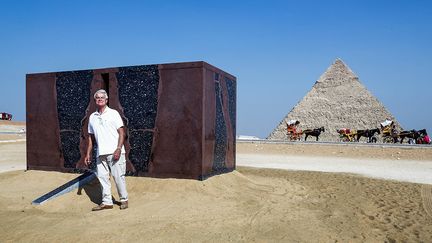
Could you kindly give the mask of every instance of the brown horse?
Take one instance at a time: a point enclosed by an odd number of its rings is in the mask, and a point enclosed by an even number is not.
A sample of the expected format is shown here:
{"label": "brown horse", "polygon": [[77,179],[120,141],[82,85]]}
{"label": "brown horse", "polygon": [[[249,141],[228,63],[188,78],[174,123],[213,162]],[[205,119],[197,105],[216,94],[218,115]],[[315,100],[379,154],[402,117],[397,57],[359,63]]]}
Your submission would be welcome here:
{"label": "brown horse", "polygon": [[404,131],[400,132],[398,135],[400,139],[400,143],[403,143],[403,141],[405,138],[414,139],[412,140],[417,141],[419,138],[427,135],[426,129],[422,129],[418,131],[413,129],[414,130]]}
{"label": "brown horse", "polygon": [[320,140],[319,139],[319,135],[320,137],[321,132],[325,132],[325,131],[324,127],[319,127],[321,128],[311,129],[307,129],[303,131],[303,134],[305,134],[305,141],[306,141],[308,136],[312,136],[316,137],[316,141]]}
{"label": "brown horse", "polygon": [[368,143],[375,142],[376,142],[376,138],[374,139],[375,132],[376,133],[380,134],[380,129],[378,128],[374,128],[376,129],[357,130],[356,139],[358,143],[361,137],[366,137]]}

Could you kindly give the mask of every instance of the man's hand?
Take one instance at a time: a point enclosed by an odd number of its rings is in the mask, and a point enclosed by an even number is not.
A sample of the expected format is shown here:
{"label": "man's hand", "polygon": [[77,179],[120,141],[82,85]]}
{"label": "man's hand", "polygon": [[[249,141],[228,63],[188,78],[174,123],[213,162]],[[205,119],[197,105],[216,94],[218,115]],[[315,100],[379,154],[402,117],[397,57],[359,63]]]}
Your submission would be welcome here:
{"label": "man's hand", "polygon": [[119,159],[121,154],[121,150],[122,149],[118,148],[114,151],[113,156],[114,161],[120,160]]}
{"label": "man's hand", "polygon": [[88,155],[86,155],[84,159],[84,163],[86,166],[90,166],[89,165],[91,162],[90,156]]}
{"label": "man's hand", "polygon": [[87,139],[87,150],[86,155],[84,159],[84,164],[88,167],[90,165],[91,161],[91,157],[93,146],[93,142],[95,139],[93,134],[89,134],[88,138]]}

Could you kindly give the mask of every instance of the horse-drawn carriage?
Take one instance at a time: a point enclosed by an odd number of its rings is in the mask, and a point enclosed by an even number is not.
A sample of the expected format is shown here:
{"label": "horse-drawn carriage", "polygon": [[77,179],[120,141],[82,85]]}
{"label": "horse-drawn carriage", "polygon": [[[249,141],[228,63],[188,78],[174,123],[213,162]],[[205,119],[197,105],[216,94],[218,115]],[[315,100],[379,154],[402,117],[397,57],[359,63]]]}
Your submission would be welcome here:
{"label": "horse-drawn carriage", "polygon": [[4,112],[0,112],[0,120],[12,120],[12,114],[6,113]]}
{"label": "horse-drawn carriage", "polygon": [[341,128],[343,129],[335,130],[338,132],[340,141],[345,142],[352,142],[356,141],[355,137],[357,134],[356,130],[352,130],[348,128]]}
{"label": "horse-drawn carriage", "polygon": [[381,131],[383,143],[397,143],[398,141],[398,132],[396,129],[394,122],[390,120],[386,120],[380,124],[381,126]]}
{"label": "horse-drawn carriage", "polygon": [[317,128],[313,129],[307,129],[303,131],[297,126],[301,123],[299,121],[295,120],[291,120],[287,122],[287,136],[290,141],[296,141],[301,140],[303,134],[305,134],[305,142],[309,136],[312,136],[316,138],[316,141],[320,140],[319,139],[320,134],[325,131],[324,127]]}
{"label": "horse-drawn carriage", "polygon": [[410,144],[430,144],[430,139],[426,131],[426,129],[416,130],[415,129],[411,130],[407,130],[399,132],[396,129],[393,121],[386,120],[385,122],[381,123],[381,127],[383,139],[384,144],[385,143],[396,143],[398,142],[403,143],[404,139],[408,138],[407,142]]}
{"label": "horse-drawn carriage", "polygon": [[376,133],[380,134],[380,132],[378,128],[372,129],[356,130],[347,128],[343,128],[337,131],[339,134],[340,141],[345,142],[359,142],[361,137],[366,137],[366,142],[369,143],[375,143],[377,142],[377,138],[375,135]]}
{"label": "horse-drawn carriage", "polygon": [[292,141],[301,140],[302,134],[303,134],[302,131],[298,126],[300,123],[299,121],[295,120],[289,120],[287,123],[287,136],[291,142]]}

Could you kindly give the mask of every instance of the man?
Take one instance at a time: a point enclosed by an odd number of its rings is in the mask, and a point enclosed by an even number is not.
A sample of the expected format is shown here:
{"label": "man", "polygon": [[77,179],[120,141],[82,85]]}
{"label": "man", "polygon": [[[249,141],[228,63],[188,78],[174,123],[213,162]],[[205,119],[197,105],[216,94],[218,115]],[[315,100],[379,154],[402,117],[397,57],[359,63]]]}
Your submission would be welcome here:
{"label": "man", "polygon": [[116,185],[120,200],[120,209],[124,209],[128,208],[128,194],[126,188],[125,174],[126,170],[125,150],[123,144],[125,135],[123,122],[119,114],[116,110],[112,109],[107,106],[108,96],[105,90],[102,89],[95,92],[94,97],[97,108],[97,111],[91,114],[89,118],[88,130],[89,136],[88,141],[87,152],[84,161],[87,166],[91,163],[91,155],[93,147],[93,140],[97,145],[97,176],[100,182],[102,190],[102,203],[91,210],[96,211],[113,208],[113,204],[111,192],[110,173],[111,172]]}

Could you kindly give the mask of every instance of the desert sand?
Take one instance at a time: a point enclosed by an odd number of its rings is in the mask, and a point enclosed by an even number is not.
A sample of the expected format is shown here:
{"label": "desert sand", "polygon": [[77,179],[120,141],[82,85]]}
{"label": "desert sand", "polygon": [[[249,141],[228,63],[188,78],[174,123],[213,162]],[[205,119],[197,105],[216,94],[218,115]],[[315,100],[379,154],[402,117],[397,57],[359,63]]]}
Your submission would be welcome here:
{"label": "desert sand", "polygon": [[[164,179],[128,177],[127,181],[130,199],[130,208],[126,210],[115,209],[91,213],[91,209],[100,199],[98,181],[37,206],[31,205],[31,201],[79,175],[58,172],[11,170],[0,173],[0,233],[2,242],[137,242],[231,242],[396,242],[429,242],[432,238],[432,185],[373,179],[351,174],[296,171],[242,167],[238,167],[235,172],[214,176],[204,181],[177,179]],[[335,156],[371,156],[379,160],[396,156],[413,160],[430,161],[429,150],[417,150],[410,155],[404,155],[408,150],[375,150],[375,155],[365,147],[358,147],[359,153],[347,153],[352,148],[326,149],[319,153],[320,145],[297,145],[287,144],[274,146],[246,143],[237,143],[237,153],[276,154],[290,153],[304,155],[330,157]],[[0,164],[7,163],[25,167],[25,141],[0,143],[0,153],[9,160],[0,160]],[[118,193],[113,189],[115,198]]]}

